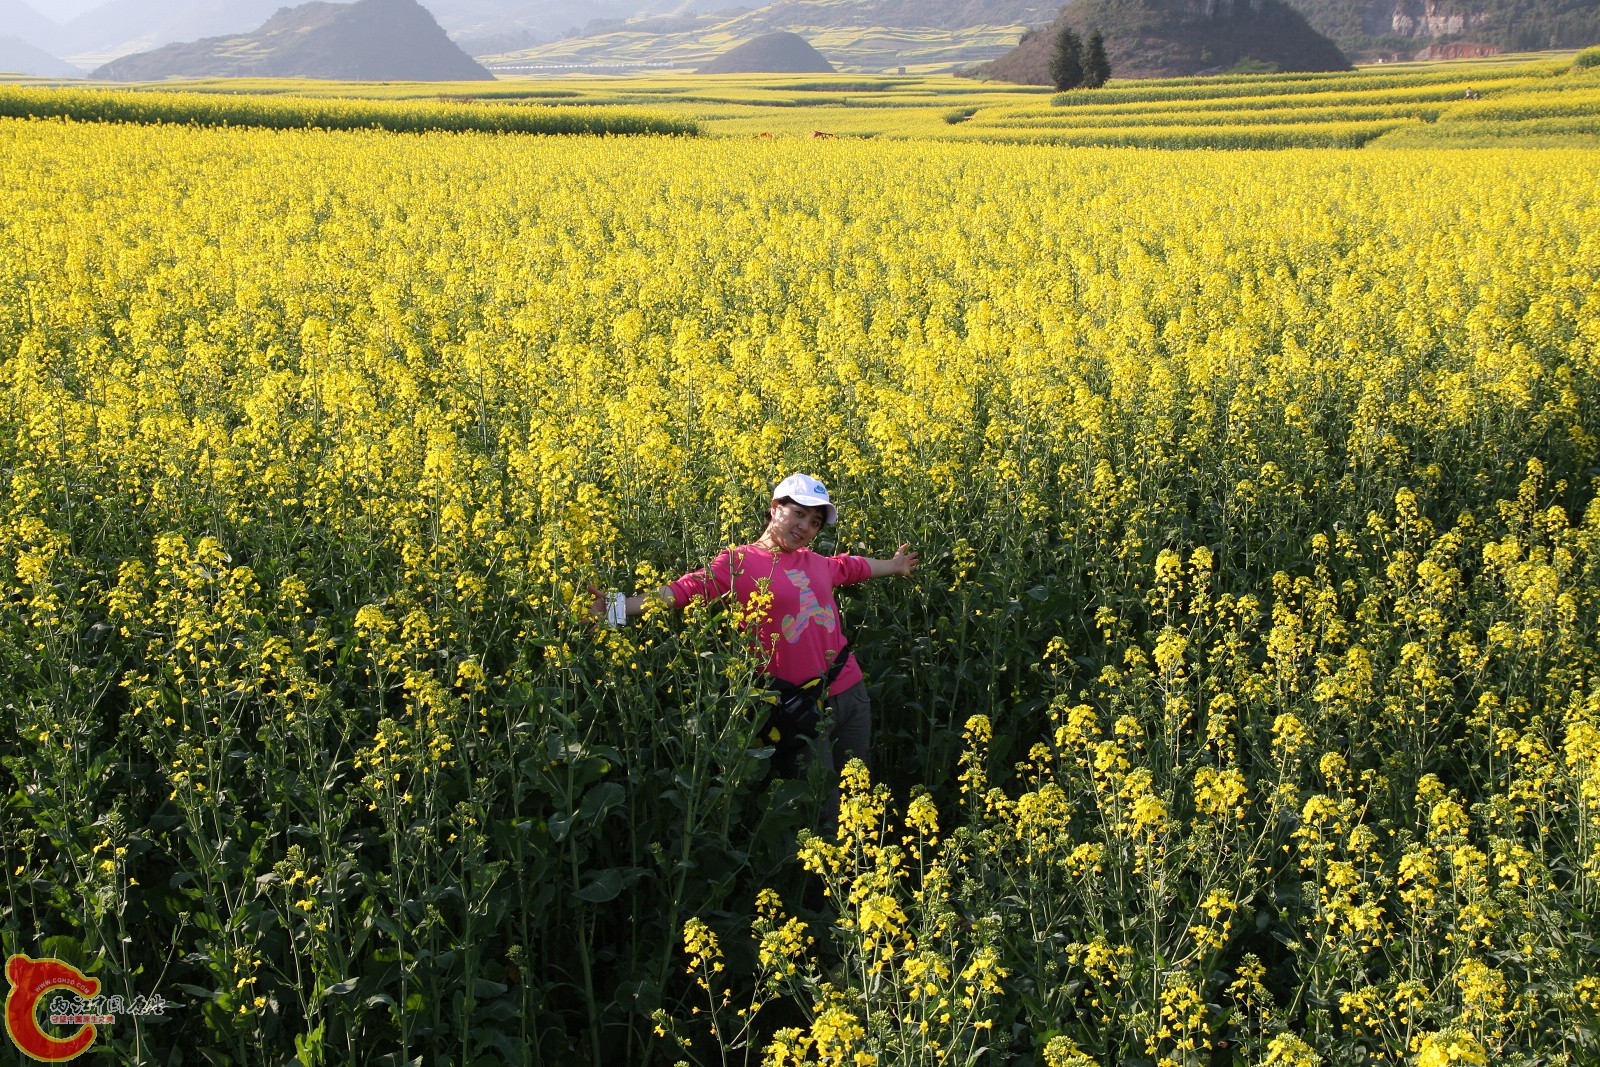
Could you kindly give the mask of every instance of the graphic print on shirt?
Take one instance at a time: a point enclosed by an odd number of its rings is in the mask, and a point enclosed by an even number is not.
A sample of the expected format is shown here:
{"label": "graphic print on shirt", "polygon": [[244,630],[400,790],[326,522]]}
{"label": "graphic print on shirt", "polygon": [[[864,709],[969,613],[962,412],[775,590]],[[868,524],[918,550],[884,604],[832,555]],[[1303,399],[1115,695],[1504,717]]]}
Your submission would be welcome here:
{"label": "graphic print on shirt", "polygon": [[826,630],[833,633],[835,626],[835,616],[833,608],[822,608],[810,586],[809,576],[804,570],[786,569],[785,573],[799,592],[800,610],[795,614],[785,616],[782,621],[782,628],[785,639],[791,644],[797,642],[809,623],[814,620]]}

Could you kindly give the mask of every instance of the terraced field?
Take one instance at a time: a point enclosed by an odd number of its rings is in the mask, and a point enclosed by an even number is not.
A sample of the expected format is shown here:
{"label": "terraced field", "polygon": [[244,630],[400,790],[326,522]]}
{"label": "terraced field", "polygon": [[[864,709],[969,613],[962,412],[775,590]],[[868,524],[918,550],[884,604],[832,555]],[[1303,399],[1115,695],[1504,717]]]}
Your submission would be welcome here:
{"label": "terraced field", "polygon": [[[841,73],[880,73],[887,72],[948,74],[1006,54],[1029,28],[1025,25],[999,22],[954,28],[830,25],[790,27],[829,59]],[[623,30],[604,35],[561,40],[517,53],[480,57],[480,61],[499,75],[592,72],[638,74],[652,72],[689,73],[761,31],[764,26],[747,26],[736,20],[696,33],[664,34]]]}
{"label": "terraced field", "polygon": [[[367,84],[240,80],[185,83],[185,92],[266,95],[311,101],[354,96],[426,105],[427,118],[403,120],[392,111],[393,128],[536,129],[526,109],[577,129],[583,110],[629,115],[617,132],[658,120],[659,128],[712,136],[831,136],[1166,148],[1451,147],[1502,145],[1583,147],[1596,144],[1600,129],[1600,67],[1578,68],[1569,53],[1462,63],[1402,64],[1334,74],[1236,76],[1112,83],[1102,89],[1056,94],[1039,87],[980,82],[947,76],[815,75],[599,77],[504,80],[495,84]],[[71,108],[50,109],[14,89],[0,92],[0,111],[60,113]],[[517,120],[488,117],[499,107],[519,109]],[[329,122],[308,107],[305,126]],[[385,124],[380,114],[367,124]]]}

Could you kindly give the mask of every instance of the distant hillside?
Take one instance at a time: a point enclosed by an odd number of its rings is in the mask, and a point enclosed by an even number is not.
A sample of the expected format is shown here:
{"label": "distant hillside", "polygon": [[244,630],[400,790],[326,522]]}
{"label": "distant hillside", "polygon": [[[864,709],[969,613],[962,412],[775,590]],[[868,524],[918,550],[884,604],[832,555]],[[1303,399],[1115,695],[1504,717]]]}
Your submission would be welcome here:
{"label": "distant hillside", "polygon": [[[32,0],[33,6],[61,25],[50,26],[47,40],[29,28],[37,16],[14,14],[30,0],[0,0],[0,32],[11,33],[87,67],[96,67],[122,55],[152,50],[165,44],[248,33],[295,0]],[[517,39],[517,48],[555,39],[600,18],[625,18],[653,6],[679,7],[683,0],[422,0],[442,27],[466,49],[473,41],[499,36]],[[486,51],[506,51],[510,45]]]}
{"label": "distant hillside", "polygon": [[15,36],[0,36],[0,72],[54,78],[83,78],[84,72],[53,55]]}
{"label": "distant hillside", "polygon": [[286,5],[285,0],[105,0],[65,22],[60,31],[59,53],[89,70],[123,55],[148,51],[170,43],[249,32]]}
{"label": "distant hillside", "polygon": [[490,69],[515,73],[576,70],[613,71],[675,69],[696,70],[740,43],[768,33],[787,32],[802,35],[841,72],[891,72],[901,67],[920,72],[953,71],[1005,54],[1025,30],[1056,17],[1060,2],[1031,0],[780,0],[757,9],[707,14],[682,13],[593,23],[581,35],[483,59]]}
{"label": "distant hillside", "polygon": [[760,36],[735,47],[699,69],[699,73],[711,74],[734,73],[836,73],[833,65],[801,36],[786,32],[776,32]]}
{"label": "distant hillside", "polygon": [[[679,11],[685,7],[683,0],[520,0],[425,0],[426,4],[453,39],[463,43],[496,35],[531,33],[541,41],[551,40],[603,20],[623,20]],[[736,6],[739,0],[711,0],[699,6],[718,8]],[[746,6],[755,6],[747,0]]]}
{"label": "distant hillside", "polygon": [[91,77],[122,81],[150,81],[173,77],[299,77],[341,80],[485,80],[494,77],[453,44],[427,10],[414,0],[360,0],[350,5],[317,1],[280,10],[254,33],[165,46],[156,50],[119,58],[94,71]]}
{"label": "distant hillside", "polygon": [[1580,48],[1600,43],[1600,0],[1322,0],[1288,0],[1315,28],[1335,41],[1348,55],[1360,59],[1409,55],[1433,44],[1476,43],[1510,51]]}
{"label": "distant hillside", "polygon": [[0,0],[0,33],[17,39],[35,48],[47,50],[55,48],[60,40],[61,28],[24,0]]}
{"label": "distant hillside", "polygon": [[1239,66],[1286,71],[1326,71],[1351,69],[1351,64],[1334,43],[1311,28],[1304,17],[1280,0],[1074,0],[1059,19],[1025,38],[1011,54],[976,69],[978,77],[1023,84],[1051,84],[1049,68],[1059,27],[1065,23],[1084,37],[1097,28],[1103,34],[1114,78],[1163,78],[1222,72]]}
{"label": "distant hillside", "polygon": [[531,32],[543,40],[583,26],[595,19],[629,16],[634,13],[634,5],[623,0],[542,0],[537,4],[522,0],[426,0],[427,5],[440,23],[455,40]]}
{"label": "distant hillside", "polygon": [[738,24],[747,28],[764,27],[774,30],[800,25],[821,27],[876,26],[901,29],[923,27],[957,28],[967,26],[1013,23],[1032,24],[1054,17],[1061,8],[1061,4],[1029,0],[780,0],[737,16]]}

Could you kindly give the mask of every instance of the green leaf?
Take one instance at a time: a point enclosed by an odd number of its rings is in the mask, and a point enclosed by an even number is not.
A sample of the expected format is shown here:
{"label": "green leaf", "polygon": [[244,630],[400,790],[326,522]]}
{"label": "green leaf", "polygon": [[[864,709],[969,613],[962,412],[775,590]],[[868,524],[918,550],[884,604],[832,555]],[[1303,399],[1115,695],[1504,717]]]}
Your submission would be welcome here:
{"label": "green leaf", "polygon": [[72,966],[81,971],[85,971],[86,955],[80,942],[74,937],[67,935],[57,935],[45,939],[41,944],[41,958],[52,958]]}
{"label": "green leaf", "polygon": [[486,1000],[505,994],[509,987],[502,983],[482,978],[477,978],[474,983],[474,996]]}
{"label": "green leaf", "polygon": [[622,804],[626,797],[626,791],[619,782],[602,782],[591,788],[584,797],[579,809],[579,816],[589,823],[595,823],[601,820],[608,811]]}
{"label": "green leaf", "polygon": [[628,1004],[631,1011],[638,1015],[648,1017],[661,1005],[661,992],[655,984],[646,980],[626,983],[618,989],[619,1000]]}
{"label": "green leaf", "polygon": [[591,874],[585,885],[572,893],[576,899],[591,903],[603,903],[611,900],[620,894],[623,887],[622,871],[614,868]]}

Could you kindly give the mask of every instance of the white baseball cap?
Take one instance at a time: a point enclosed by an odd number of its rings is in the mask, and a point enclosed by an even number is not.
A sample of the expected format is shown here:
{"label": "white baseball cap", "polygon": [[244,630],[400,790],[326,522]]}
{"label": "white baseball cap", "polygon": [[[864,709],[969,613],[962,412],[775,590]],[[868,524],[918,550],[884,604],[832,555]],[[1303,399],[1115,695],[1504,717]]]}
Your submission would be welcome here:
{"label": "white baseball cap", "polygon": [[831,500],[827,487],[819,480],[806,474],[796,473],[780,481],[772,490],[772,500],[788,498],[799,504],[809,507],[824,507],[827,512],[826,524],[831,526],[837,522],[837,509]]}

